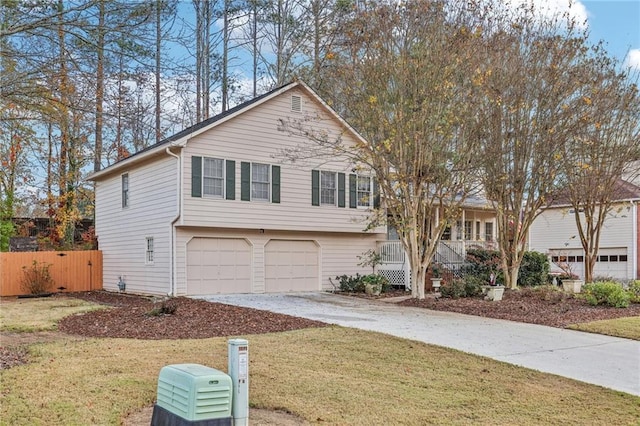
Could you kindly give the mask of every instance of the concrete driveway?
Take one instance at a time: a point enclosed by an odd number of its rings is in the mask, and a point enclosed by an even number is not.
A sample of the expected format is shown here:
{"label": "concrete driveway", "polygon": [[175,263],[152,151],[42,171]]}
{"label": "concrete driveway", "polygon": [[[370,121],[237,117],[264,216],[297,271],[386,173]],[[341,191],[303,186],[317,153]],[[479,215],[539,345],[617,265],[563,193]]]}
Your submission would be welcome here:
{"label": "concrete driveway", "polygon": [[402,307],[386,302],[322,293],[300,294],[268,294],[222,295],[205,297],[206,300],[287,314],[354,328],[380,332],[404,338],[456,349],[517,365],[590,383],[640,396],[640,342],[631,340],[550,327],[415,308]]}

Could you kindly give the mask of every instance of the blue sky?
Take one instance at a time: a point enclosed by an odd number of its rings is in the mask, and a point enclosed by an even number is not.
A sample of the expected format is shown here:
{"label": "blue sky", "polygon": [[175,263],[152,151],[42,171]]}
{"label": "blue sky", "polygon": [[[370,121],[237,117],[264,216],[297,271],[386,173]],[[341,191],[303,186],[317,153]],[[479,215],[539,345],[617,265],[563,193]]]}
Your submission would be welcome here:
{"label": "blue sky", "polygon": [[640,0],[583,0],[579,2],[586,10],[591,39],[594,42],[601,39],[607,42],[607,47],[610,54],[622,61],[628,60],[640,71]]}

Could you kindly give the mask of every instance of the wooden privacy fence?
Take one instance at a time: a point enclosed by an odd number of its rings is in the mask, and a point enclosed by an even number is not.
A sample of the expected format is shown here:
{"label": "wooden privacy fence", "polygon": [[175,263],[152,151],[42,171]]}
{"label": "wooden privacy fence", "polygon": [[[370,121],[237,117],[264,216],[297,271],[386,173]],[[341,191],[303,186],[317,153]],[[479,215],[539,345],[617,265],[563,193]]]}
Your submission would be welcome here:
{"label": "wooden privacy fence", "polygon": [[[74,251],[18,252],[0,253],[0,296],[13,296],[27,294],[21,287],[21,282],[24,276],[24,268],[32,268],[34,261],[50,265],[49,271],[54,284],[50,292],[72,292],[98,290],[103,289],[102,260],[102,252],[98,250],[90,251]],[[63,291],[58,289],[64,287]]]}

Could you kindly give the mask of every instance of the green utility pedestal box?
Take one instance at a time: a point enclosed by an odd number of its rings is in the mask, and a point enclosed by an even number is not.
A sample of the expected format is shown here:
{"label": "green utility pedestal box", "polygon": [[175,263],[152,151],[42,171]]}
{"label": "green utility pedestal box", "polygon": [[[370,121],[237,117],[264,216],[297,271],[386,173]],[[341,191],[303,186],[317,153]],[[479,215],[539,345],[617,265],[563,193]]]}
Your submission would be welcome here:
{"label": "green utility pedestal box", "polygon": [[218,370],[197,364],[176,364],[163,367],[159,375],[157,393],[157,401],[151,422],[152,426],[185,426],[189,425],[208,426],[232,425],[232,416],[231,418],[233,388],[230,376]]}

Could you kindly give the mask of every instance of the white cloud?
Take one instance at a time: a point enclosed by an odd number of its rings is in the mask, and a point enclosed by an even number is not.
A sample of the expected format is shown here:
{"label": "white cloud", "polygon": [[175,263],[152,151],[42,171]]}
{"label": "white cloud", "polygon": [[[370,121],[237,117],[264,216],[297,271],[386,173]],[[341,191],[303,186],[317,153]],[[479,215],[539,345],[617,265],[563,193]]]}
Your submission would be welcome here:
{"label": "white cloud", "polygon": [[528,6],[532,5],[535,12],[543,20],[551,19],[560,17],[562,21],[574,21],[579,29],[585,29],[588,25],[588,21],[589,14],[584,4],[576,0],[504,0],[503,2],[505,7],[514,9],[523,6]]}
{"label": "white cloud", "polygon": [[628,53],[624,62],[624,66],[640,71],[640,49],[631,49]]}

